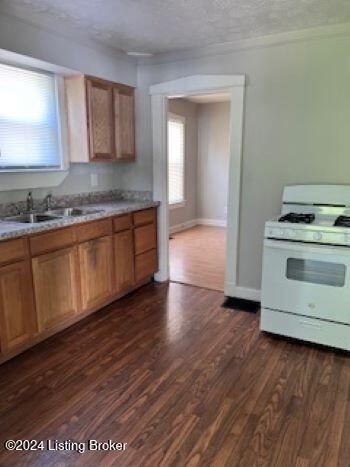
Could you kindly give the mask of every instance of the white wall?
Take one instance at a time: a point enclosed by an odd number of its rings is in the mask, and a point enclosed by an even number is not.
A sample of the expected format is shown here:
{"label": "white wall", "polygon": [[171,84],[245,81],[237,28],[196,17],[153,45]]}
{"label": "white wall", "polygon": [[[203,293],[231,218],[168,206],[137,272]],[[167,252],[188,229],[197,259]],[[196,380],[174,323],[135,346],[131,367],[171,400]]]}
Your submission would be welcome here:
{"label": "white wall", "polygon": [[[80,72],[135,86],[137,81],[137,72],[136,61],[119,52],[103,46],[88,46],[48,32],[13,18],[0,15],[0,48],[13,52],[31,57]],[[55,194],[67,194],[85,191],[101,190],[113,188],[119,188],[120,165],[112,164],[73,164],[70,169],[69,173],[61,185],[50,189],[34,189],[34,197],[42,197],[50,190]],[[27,190],[14,190],[12,191],[0,191],[0,198],[0,202],[15,201],[24,199]],[[91,172],[98,174],[98,186],[91,187],[90,176]],[[11,175],[14,188],[16,185],[16,176]],[[10,175],[0,174],[0,190],[2,177],[6,177]],[[53,178],[49,173],[47,177]]]}
{"label": "white wall", "polygon": [[195,74],[246,74],[247,80],[244,130],[239,254],[238,263],[238,286],[250,288],[260,288],[263,230],[264,222],[279,212],[283,186],[287,184],[302,183],[350,183],[350,134],[349,130],[350,112],[350,62],[349,57],[350,37],[332,37],[303,41],[261,48],[255,48],[152,65],[144,65],[139,68],[139,118],[145,122],[139,130],[137,139],[143,143],[138,155],[143,161],[143,169],[147,169],[148,176],[137,167],[128,173],[128,183],[135,188],[142,184],[141,180],[146,178],[151,188],[152,174],[152,154],[151,109],[148,88],[152,84]]}
{"label": "white wall", "polygon": [[198,151],[197,142],[198,138],[197,115],[197,104],[182,99],[173,99],[169,101],[168,111],[185,117],[185,192],[186,201],[184,206],[170,209],[169,214],[169,223],[170,227],[188,222],[197,218],[197,157]]}
{"label": "white wall", "polygon": [[198,105],[198,165],[197,170],[198,176],[197,199],[197,218],[224,222],[226,217],[229,163],[229,137],[230,105],[229,101],[220,103],[211,103]]}

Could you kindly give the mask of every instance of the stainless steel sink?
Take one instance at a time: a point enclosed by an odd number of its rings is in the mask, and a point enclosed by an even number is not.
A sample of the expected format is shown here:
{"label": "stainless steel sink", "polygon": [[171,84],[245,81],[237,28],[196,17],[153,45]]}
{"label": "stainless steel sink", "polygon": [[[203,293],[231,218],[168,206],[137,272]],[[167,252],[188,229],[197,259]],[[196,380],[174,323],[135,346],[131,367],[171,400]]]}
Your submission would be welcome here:
{"label": "stainless steel sink", "polygon": [[24,213],[26,214],[22,214],[15,216],[7,217],[3,220],[7,222],[22,223],[37,223],[51,221],[55,220],[60,219],[60,216],[51,214],[43,213],[45,214],[33,213]]}
{"label": "stainless steel sink", "polygon": [[45,214],[48,215],[53,215],[67,217],[77,217],[86,215],[91,214],[99,213],[104,211],[103,209],[99,209],[79,208],[60,208],[58,209],[54,209],[46,212]]}

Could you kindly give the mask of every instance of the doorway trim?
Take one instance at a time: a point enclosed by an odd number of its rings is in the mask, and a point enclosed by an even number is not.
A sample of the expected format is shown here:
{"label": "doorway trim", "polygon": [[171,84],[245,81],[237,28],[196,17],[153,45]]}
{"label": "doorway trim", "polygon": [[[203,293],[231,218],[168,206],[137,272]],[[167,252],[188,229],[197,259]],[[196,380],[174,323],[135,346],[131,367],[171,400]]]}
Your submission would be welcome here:
{"label": "doorway trim", "polygon": [[157,281],[161,282],[169,280],[169,228],[167,142],[167,125],[168,97],[186,97],[192,95],[217,93],[218,92],[229,92],[231,96],[230,103],[230,150],[227,219],[227,245],[224,293],[228,296],[237,296],[238,257],[239,249],[239,233],[241,178],[245,86],[245,75],[195,75],[157,84],[150,87],[152,111],[153,159],[153,198],[161,202],[158,212],[158,238],[159,270],[155,277]]}

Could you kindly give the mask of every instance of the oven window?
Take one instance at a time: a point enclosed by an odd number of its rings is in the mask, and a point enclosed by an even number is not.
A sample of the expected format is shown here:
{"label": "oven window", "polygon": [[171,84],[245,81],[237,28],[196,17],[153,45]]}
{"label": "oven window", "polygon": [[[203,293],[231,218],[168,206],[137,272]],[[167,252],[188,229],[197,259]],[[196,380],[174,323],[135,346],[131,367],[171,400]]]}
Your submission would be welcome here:
{"label": "oven window", "polygon": [[288,279],[311,283],[333,286],[338,287],[343,287],[345,283],[346,266],[342,264],[327,262],[293,258],[287,258],[287,264],[286,275]]}

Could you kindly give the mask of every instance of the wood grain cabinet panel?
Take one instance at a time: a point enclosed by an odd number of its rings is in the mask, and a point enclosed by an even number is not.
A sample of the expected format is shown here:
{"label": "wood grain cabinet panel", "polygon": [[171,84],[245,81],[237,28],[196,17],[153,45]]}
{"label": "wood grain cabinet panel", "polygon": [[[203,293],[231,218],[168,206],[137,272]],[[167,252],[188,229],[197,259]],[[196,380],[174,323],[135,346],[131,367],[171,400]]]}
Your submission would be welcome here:
{"label": "wood grain cabinet panel", "polygon": [[114,291],[113,282],[113,255],[112,236],[106,236],[83,243],[79,245],[79,257],[82,300],[82,307],[84,311],[94,308],[104,303],[112,296]]}
{"label": "wood grain cabinet panel", "polygon": [[65,82],[68,117],[68,125],[70,160],[74,162],[107,161],[135,161],[135,122],[134,99],[134,88],[129,86],[83,75],[75,75],[65,77]]}
{"label": "wood grain cabinet panel", "polygon": [[54,230],[46,233],[35,235],[29,239],[31,254],[35,256],[62,248],[72,245],[76,242],[76,232],[75,227],[69,227],[67,228]]}
{"label": "wood grain cabinet panel", "polygon": [[131,214],[128,214],[120,216],[114,218],[113,221],[113,228],[114,232],[118,232],[120,231],[129,229],[132,225],[132,223]]}
{"label": "wood grain cabinet panel", "polygon": [[115,136],[116,154],[117,160],[135,160],[135,131],[134,124],[135,120],[134,111],[134,90],[131,88],[124,90],[114,86],[114,107],[115,129]]}
{"label": "wood grain cabinet panel", "polygon": [[133,235],[132,230],[125,230],[114,235],[114,248],[115,270],[115,276],[116,292],[119,293],[132,287],[134,283],[134,258]]}
{"label": "wood grain cabinet panel", "polygon": [[9,351],[18,346],[24,344],[32,338],[36,331],[36,321],[33,300],[31,274],[29,261],[21,261],[0,268],[0,328],[1,350],[3,352]]}
{"label": "wood grain cabinet panel", "polygon": [[133,215],[133,222],[135,226],[137,226],[149,223],[156,223],[157,218],[156,215],[157,213],[156,208],[149,208],[151,209],[147,209],[135,212]]}
{"label": "wood grain cabinet panel", "polygon": [[26,239],[16,239],[14,240],[5,241],[0,243],[0,264],[8,263],[9,262],[13,262],[17,260],[22,259],[28,256],[28,252],[27,241]]}
{"label": "wood grain cabinet panel", "polygon": [[79,286],[78,267],[77,246],[63,249],[44,255],[39,256],[32,259],[32,265],[34,285],[35,299],[39,331],[48,329],[73,316],[80,311],[80,301]]}
{"label": "wood grain cabinet panel", "polygon": [[153,275],[158,269],[158,264],[157,251],[158,250],[154,249],[136,256],[135,259],[135,277],[137,282],[141,281]]}
{"label": "wood grain cabinet panel", "polygon": [[109,218],[101,220],[91,222],[78,226],[77,227],[77,237],[79,242],[83,242],[88,240],[109,235],[112,233],[112,220]]}
{"label": "wood grain cabinet panel", "polygon": [[87,102],[88,110],[87,114],[88,122],[90,150],[90,160],[111,160],[115,159],[114,140],[113,104],[113,88],[111,83],[87,78],[86,82],[87,90]]}
{"label": "wood grain cabinet panel", "polygon": [[156,224],[150,224],[135,228],[135,232],[134,236],[135,240],[135,254],[137,255],[146,251],[156,248],[157,242],[157,237]]}

